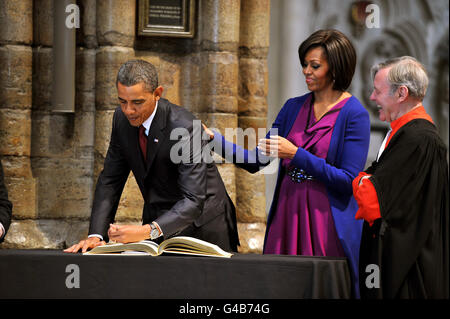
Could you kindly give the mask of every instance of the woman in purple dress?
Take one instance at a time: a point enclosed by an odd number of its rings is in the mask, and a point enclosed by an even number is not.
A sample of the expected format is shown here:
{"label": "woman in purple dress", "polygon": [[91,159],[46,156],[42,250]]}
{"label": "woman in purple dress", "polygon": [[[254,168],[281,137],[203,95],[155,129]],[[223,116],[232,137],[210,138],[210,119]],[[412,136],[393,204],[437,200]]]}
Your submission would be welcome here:
{"label": "woman in purple dress", "polygon": [[[213,140],[213,148],[222,150],[222,154],[234,154],[233,161],[240,167],[255,173],[267,164],[261,157],[268,156],[280,158],[278,177],[271,208],[268,217],[264,249],[264,254],[278,254],[344,257],[348,258],[355,291],[355,296],[359,296],[357,282],[359,249],[362,223],[354,218],[357,206],[352,194],[352,181],[364,167],[368,151],[370,134],[370,124],[368,112],[355,97],[345,90],[350,86],[356,64],[356,53],[353,46],[346,36],[337,30],[319,30],[314,33],[299,46],[299,56],[309,93],[302,96],[288,99],[271,127],[279,132],[274,136],[269,133],[267,137],[261,140],[256,150],[243,152],[240,147],[227,141],[217,132],[204,128]],[[236,155],[244,153],[244,157]]]}

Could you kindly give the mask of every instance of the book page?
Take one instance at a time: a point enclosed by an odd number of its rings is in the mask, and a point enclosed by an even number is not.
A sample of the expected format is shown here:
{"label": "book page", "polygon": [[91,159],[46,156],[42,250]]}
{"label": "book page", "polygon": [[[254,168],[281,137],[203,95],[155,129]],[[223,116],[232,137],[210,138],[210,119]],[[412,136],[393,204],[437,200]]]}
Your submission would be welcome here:
{"label": "book page", "polygon": [[84,254],[109,254],[126,252],[144,252],[151,255],[157,255],[158,249],[158,245],[152,241],[144,240],[145,241],[124,244],[120,243],[109,243],[102,246],[98,246],[87,252]]}
{"label": "book page", "polygon": [[232,254],[226,252],[216,245],[196,238],[184,236],[180,236],[178,237],[174,237],[166,240],[161,244],[159,249],[159,253],[164,252],[184,253],[215,256],[231,257]]}

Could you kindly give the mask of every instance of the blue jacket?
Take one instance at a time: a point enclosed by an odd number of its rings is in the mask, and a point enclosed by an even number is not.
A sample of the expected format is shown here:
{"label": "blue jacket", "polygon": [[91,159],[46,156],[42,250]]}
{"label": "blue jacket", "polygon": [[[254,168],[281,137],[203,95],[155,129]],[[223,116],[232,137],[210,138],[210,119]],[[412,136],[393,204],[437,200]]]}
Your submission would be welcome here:
{"label": "blue jacket", "polygon": [[[368,112],[361,104],[358,99],[352,96],[343,107],[339,114],[334,127],[326,160],[319,158],[300,147],[290,164],[303,169],[308,173],[325,184],[328,192],[328,196],[338,236],[349,262],[355,297],[359,297],[358,274],[359,251],[363,221],[354,219],[358,207],[352,193],[352,181],[364,168],[368,152],[370,136],[370,120]],[[256,172],[268,164],[268,160],[258,150],[248,151],[225,140],[223,136],[215,131],[214,143],[216,152],[219,148],[228,160],[231,154],[234,163],[252,173]],[[302,96],[289,99],[282,108],[272,126],[269,136],[274,129],[278,130],[277,134],[286,138],[295,121],[299,111],[311,92]],[[277,206],[278,194],[285,171],[280,162],[274,196],[267,221],[266,236]]]}

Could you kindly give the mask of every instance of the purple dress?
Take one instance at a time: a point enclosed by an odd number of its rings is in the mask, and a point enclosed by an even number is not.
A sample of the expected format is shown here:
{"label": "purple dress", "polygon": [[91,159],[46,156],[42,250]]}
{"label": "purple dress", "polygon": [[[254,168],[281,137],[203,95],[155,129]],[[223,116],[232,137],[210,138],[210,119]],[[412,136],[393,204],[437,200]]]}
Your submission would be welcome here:
{"label": "purple dress", "polygon": [[[282,181],[275,215],[268,231],[265,245],[264,254],[306,255],[311,256],[325,256],[346,257],[336,231],[330,205],[328,200],[326,186],[318,180],[305,180],[299,183],[291,180],[291,177],[285,174]],[[342,100],[331,109],[320,119],[316,121],[314,113],[311,95],[305,102],[298,115],[288,135],[287,139],[297,146],[303,148],[318,157],[326,159],[333,130],[339,112],[349,98]],[[290,169],[290,159],[283,159],[282,164],[286,171]]]}

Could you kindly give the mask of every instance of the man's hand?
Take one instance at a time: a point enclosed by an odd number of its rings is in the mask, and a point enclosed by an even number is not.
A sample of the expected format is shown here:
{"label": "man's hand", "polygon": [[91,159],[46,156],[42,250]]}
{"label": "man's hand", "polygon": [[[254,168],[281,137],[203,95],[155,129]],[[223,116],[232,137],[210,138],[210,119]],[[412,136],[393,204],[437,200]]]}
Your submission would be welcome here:
{"label": "man's hand", "polygon": [[359,182],[358,186],[361,186],[363,182],[363,180],[371,177],[371,175],[367,175],[362,177],[361,178]]}
{"label": "man's hand", "polygon": [[91,237],[80,241],[79,243],[72,246],[64,250],[64,252],[72,253],[76,253],[81,249],[83,253],[87,251],[89,249],[106,244],[105,241],[101,241],[100,238],[96,237]]}
{"label": "man's hand", "polygon": [[142,225],[123,225],[111,224],[108,233],[109,238],[114,241],[122,243],[136,242],[144,240],[150,237],[150,224]]}
{"label": "man's hand", "polygon": [[209,137],[210,140],[214,139],[214,132],[207,127],[206,126],[206,125],[202,123],[202,125],[205,131]]}

